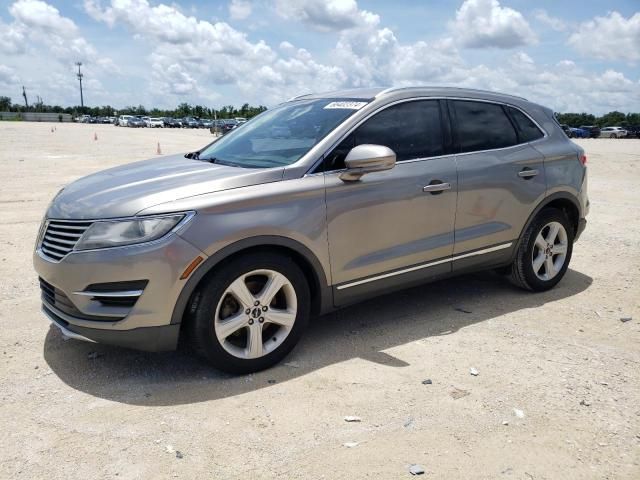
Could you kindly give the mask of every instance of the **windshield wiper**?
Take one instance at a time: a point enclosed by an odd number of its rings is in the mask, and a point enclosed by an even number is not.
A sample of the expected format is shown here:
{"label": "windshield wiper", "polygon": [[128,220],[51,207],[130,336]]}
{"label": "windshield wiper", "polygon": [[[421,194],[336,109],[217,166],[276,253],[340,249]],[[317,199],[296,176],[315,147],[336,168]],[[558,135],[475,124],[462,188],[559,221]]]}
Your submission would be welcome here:
{"label": "windshield wiper", "polygon": [[186,158],[199,160],[200,152],[198,151],[194,151],[196,152],[190,152],[184,155],[185,157]]}

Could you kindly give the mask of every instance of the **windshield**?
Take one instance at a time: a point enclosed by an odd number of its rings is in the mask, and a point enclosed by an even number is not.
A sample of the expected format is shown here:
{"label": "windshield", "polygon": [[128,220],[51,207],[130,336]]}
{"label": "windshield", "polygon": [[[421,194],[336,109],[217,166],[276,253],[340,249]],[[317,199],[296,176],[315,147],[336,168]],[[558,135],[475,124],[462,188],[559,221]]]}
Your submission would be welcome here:
{"label": "windshield", "polygon": [[199,159],[213,161],[221,164],[249,168],[265,168],[286,166],[296,162],[332,130],[368,102],[330,99],[317,99],[292,102],[267,111],[233,130],[229,134],[204,149],[199,155]]}

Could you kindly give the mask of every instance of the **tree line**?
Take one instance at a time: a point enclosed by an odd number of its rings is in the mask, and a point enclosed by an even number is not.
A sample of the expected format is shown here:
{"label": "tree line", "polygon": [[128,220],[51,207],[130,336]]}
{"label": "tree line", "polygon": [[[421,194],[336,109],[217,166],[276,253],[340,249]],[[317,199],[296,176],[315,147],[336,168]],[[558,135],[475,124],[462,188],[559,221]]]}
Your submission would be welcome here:
{"label": "tree line", "polygon": [[595,125],[600,127],[615,126],[627,127],[640,125],[640,113],[624,113],[617,111],[612,111],[599,117],[592,114],[582,113],[562,113],[556,114],[556,118],[561,124],[565,124],[572,127],[589,126]]}
{"label": "tree line", "polygon": [[[123,107],[117,109],[108,105],[97,107],[84,107],[76,106],[66,107],[46,105],[41,102],[37,102],[27,108],[25,105],[12,103],[11,98],[6,96],[0,96],[0,111],[21,112],[42,112],[67,113],[75,116],[83,114],[94,116],[139,115],[157,117],[170,117],[181,118],[185,117],[212,118],[228,118],[241,117],[250,118],[266,110],[264,105],[252,106],[247,103],[238,108],[232,105],[227,105],[215,110],[205,106],[182,103],[172,110],[155,108],[147,109],[143,105]],[[617,111],[612,111],[601,116],[585,113],[557,113],[556,117],[561,124],[566,124],[572,127],[578,127],[584,125],[596,125],[600,127],[613,126],[620,126],[624,127],[640,125],[640,113],[625,113]]]}
{"label": "tree line", "polygon": [[95,107],[86,107],[77,106],[63,107],[56,105],[47,105],[38,101],[27,108],[25,105],[12,103],[11,97],[0,96],[0,111],[11,112],[41,112],[66,113],[75,116],[85,114],[98,117],[109,117],[117,115],[138,115],[156,117],[167,117],[182,118],[187,117],[210,118],[228,118],[241,117],[250,118],[268,109],[264,105],[252,106],[246,103],[238,108],[232,105],[226,105],[218,109],[214,109],[200,105],[191,105],[187,103],[181,103],[174,109],[160,109],[156,108],[148,109],[142,105],[134,106],[127,106],[123,108],[115,108],[108,105]]}

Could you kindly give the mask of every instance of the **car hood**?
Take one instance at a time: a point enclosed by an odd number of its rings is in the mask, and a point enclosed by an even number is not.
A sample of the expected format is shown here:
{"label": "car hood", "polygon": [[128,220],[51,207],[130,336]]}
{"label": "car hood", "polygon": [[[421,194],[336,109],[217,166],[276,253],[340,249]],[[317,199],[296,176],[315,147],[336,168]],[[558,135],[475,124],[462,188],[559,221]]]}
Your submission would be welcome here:
{"label": "car hood", "polygon": [[103,171],[82,178],[65,187],[52,202],[47,212],[47,218],[68,219],[89,219],[110,218],[131,216],[145,209],[156,205],[194,196],[263,183],[279,181],[283,176],[284,168],[258,169],[249,169],[227,166],[186,158],[182,154],[132,163]]}

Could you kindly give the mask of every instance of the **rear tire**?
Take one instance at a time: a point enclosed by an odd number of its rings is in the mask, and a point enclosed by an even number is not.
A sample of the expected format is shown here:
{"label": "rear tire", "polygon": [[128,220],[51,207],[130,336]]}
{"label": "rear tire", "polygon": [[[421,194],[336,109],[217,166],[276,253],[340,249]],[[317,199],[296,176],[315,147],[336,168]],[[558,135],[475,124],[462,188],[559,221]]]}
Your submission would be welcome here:
{"label": "rear tire", "polygon": [[195,295],[191,308],[192,314],[188,321],[188,333],[194,350],[218,369],[235,374],[244,374],[266,369],[281,361],[297,344],[309,321],[311,305],[309,288],[305,275],[295,262],[287,256],[269,252],[256,252],[235,259],[216,267],[216,271],[202,286]]}
{"label": "rear tire", "polygon": [[616,139],[617,137],[617,135],[615,134],[613,134],[611,135],[610,136],[611,139]]}
{"label": "rear tire", "polygon": [[524,289],[532,291],[544,291],[552,288],[562,279],[565,274],[570,262],[575,234],[573,228],[564,213],[556,209],[549,208],[541,211],[527,229],[524,234],[511,267],[510,280],[516,285]]}

